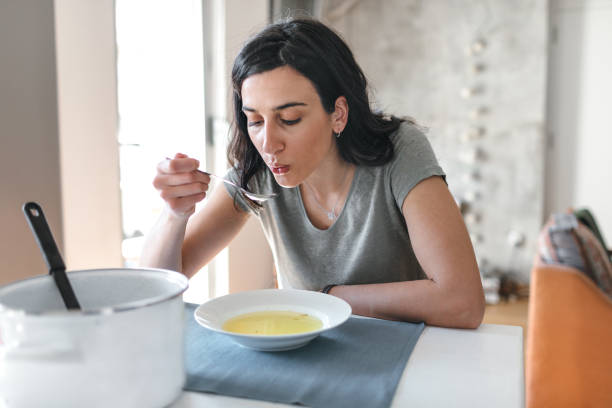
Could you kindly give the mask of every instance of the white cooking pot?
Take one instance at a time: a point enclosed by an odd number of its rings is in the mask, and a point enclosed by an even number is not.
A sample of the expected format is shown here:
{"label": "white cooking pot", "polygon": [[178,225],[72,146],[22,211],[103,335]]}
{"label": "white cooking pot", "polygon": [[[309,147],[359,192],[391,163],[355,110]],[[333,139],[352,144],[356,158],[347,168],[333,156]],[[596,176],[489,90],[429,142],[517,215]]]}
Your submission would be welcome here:
{"label": "white cooking pot", "polygon": [[158,269],[101,269],[77,271],[68,274],[76,295],[82,307],[82,311],[67,311],[51,275],[39,276],[0,287],[0,407],[140,407],[161,407],[169,405],[180,395],[185,379],[183,354],[184,308],[181,295],[188,287],[188,279],[179,273]]}

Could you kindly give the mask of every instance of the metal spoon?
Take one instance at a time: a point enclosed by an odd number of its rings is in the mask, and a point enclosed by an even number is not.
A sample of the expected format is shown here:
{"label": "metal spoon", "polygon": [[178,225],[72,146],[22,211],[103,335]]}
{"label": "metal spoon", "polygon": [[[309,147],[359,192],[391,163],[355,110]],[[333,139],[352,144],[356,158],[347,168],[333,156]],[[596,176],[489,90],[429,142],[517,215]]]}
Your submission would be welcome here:
{"label": "metal spoon", "polygon": [[53,277],[65,304],[68,309],[73,309],[80,310],[81,308],[65,271],[65,265],[44,215],[41,207],[36,202],[29,202],[24,204],[22,209],[48,266],[49,272]]}
{"label": "metal spoon", "polygon": [[[211,177],[221,181],[239,190],[241,194],[249,199],[258,203],[262,203],[272,198],[274,198],[278,195],[275,193],[255,193],[251,192],[232,182],[222,177],[203,170],[198,169],[198,171]],[[170,157],[166,157],[167,160],[172,160]]]}
{"label": "metal spoon", "polygon": [[257,202],[262,203],[268,200],[277,196],[277,193],[255,193],[251,192],[228,180],[223,177],[207,172],[201,170],[197,170],[199,171],[236,188],[245,196],[251,200]]}

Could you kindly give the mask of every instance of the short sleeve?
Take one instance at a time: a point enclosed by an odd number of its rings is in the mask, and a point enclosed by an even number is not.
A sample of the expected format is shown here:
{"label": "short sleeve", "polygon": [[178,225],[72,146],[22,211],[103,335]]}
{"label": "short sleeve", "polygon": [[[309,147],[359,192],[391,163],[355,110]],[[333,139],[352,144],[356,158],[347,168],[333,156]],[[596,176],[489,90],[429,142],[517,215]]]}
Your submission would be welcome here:
{"label": "short sleeve", "polygon": [[404,201],[409,192],[421,181],[432,176],[440,176],[445,180],[446,175],[438,163],[430,143],[425,135],[417,126],[407,123],[403,123],[398,130],[392,137],[394,145],[394,156],[388,167],[388,175],[392,192],[398,207],[401,209]]}

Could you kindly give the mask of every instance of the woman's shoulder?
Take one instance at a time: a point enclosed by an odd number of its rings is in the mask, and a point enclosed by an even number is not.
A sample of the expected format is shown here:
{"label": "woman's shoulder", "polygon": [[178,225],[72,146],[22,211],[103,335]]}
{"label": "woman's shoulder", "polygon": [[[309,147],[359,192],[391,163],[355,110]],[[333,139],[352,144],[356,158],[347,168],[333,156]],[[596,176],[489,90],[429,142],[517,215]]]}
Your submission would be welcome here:
{"label": "woman's shoulder", "polygon": [[394,153],[393,158],[389,164],[399,161],[410,160],[416,160],[420,162],[425,158],[436,161],[434,152],[426,134],[427,128],[411,121],[406,121],[401,123],[397,130],[390,135],[394,148]]}
{"label": "woman's shoulder", "polygon": [[427,128],[418,124],[412,120],[405,120],[399,125],[398,129],[391,134],[390,138],[393,143],[395,148],[401,148],[414,143],[429,143],[426,136]]}
{"label": "woman's shoulder", "polygon": [[405,198],[410,190],[421,181],[432,176],[440,176],[444,178],[445,174],[438,162],[435,154],[425,133],[427,129],[417,124],[409,122],[403,122],[391,138],[394,144],[394,156],[390,163],[386,166],[385,176],[388,180],[394,197],[399,208],[401,208]]}

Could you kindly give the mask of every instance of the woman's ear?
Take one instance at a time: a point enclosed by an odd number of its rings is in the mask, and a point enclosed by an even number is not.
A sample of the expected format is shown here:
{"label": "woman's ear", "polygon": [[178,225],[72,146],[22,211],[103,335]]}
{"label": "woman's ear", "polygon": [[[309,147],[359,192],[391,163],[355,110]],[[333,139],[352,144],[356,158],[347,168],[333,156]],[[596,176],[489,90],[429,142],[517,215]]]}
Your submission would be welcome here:
{"label": "woman's ear", "polygon": [[335,109],[332,115],[332,128],[335,133],[341,133],[345,128],[348,121],[349,109],[347,100],[345,96],[339,96],[335,102]]}

